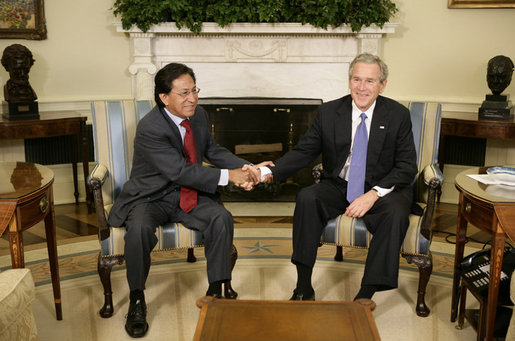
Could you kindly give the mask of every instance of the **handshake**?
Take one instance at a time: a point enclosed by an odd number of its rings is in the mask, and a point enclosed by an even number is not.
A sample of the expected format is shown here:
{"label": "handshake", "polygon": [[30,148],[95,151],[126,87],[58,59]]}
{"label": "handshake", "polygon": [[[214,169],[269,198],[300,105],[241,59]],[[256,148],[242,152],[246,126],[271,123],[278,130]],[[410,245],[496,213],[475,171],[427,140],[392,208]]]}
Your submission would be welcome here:
{"label": "handshake", "polygon": [[245,164],[241,169],[237,169],[229,170],[229,181],[239,187],[247,191],[252,190],[254,186],[260,183],[260,182],[271,183],[273,179],[272,174],[267,174],[262,182],[261,180],[262,176],[260,167],[268,166],[274,166],[274,163],[271,161],[265,161],[255,165],[251,165]]}

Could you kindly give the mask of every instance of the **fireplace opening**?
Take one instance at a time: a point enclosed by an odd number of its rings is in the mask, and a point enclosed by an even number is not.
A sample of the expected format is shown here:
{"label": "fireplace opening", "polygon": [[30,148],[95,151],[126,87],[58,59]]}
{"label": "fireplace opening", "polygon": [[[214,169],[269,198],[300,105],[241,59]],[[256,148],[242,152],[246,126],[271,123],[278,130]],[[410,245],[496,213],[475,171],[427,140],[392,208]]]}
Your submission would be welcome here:
{"label": "fireplace opening", "polygon": [[[309,99],[253,98],[200,98],[199,103],[209,114],[212,135],[217,143],[227,148],[240,157],[254,163],[269,160],[274,161],[293,148],[300,138],[304,135],[315,116],[322,99]],[[245,191],[233,185],[222,187],[220,191],[224,201],[295,201],[296,195],[300,189],[314,183],[310,169],[321,160],[320,156],[309,166],[299,171],[282,183],[266,184],[260,184],[251,191]]]}

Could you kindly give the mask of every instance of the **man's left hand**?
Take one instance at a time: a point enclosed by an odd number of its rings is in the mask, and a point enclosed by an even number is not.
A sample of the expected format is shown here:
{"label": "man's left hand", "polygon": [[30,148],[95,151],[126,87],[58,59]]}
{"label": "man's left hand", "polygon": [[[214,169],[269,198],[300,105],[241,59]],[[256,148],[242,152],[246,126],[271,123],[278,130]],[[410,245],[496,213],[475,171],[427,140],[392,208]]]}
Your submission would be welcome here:
{"label": "man's left hand", "polygon": [[357,198],[348,206],[344,214],[347,216],[354,218],[360,218],[364,216],[370,209],[379,198],[375,190],[370,190]]}

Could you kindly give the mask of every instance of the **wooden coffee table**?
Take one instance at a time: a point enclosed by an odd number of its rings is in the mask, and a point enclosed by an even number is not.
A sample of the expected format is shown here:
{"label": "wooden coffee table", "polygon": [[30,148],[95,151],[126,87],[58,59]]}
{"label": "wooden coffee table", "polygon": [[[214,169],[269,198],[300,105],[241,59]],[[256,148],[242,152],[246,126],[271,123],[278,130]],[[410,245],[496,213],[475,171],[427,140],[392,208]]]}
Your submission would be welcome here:
{"label": "wooden coffee table", "polygon": [[215,299],[204,297],[198,300],[197,304],[202,308],[194,337],[195,341],[205,340],[214,341],[220,340],[229,341],[242,340],[246,341],[263,340],[271,341],[276,340],[301,340],[305,341],[314,340],[345,340],[349,341],[360,340],[380,340],[379,334],[369,308],[353,302],[292,301],[250,300],[237,300]]}

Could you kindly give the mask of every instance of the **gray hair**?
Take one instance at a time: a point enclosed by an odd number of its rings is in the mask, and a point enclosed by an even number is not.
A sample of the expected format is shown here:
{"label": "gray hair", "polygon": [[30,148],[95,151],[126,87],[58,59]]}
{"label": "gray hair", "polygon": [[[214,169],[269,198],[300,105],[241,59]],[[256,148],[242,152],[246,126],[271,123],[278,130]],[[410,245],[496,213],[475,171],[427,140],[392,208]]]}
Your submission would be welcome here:
{"label": "gray hair", "polygon": [[349,66],[349,80],[351,79],[354,67],[357,62],[361,62],[367,64],[378,64],[380,71],[380,82],[382,83],[387,80],[388,74],[388,66],[382,61],[380,57],[373,55],[369,53],[363,53],[356,56]]}

